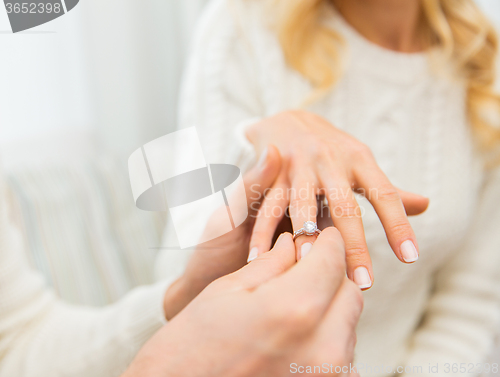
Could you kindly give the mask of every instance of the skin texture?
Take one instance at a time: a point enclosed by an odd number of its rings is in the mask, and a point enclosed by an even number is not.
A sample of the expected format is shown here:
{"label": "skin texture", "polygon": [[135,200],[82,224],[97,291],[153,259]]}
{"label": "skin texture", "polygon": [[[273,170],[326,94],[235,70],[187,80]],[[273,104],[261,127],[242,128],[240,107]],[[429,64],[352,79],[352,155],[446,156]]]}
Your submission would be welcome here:
{"label": "skin texture", "polygon": [[344,244],[339,232],[333,228],[327,228],[319,237],[309,253],[301,261],[296,262],[294,245],[291,234],[285,233],[278,240],[275,247],[238,271],[213,282],[167,325],[162,328],[141,350],[123,377],[178,376],[188,377],[255,376],[284,376],[290,374],[290,364],[307,365],[321,365],[326,362],[335,366],[346,366],[352,361],[355,342],[355,327],[362,309],[362,297],[359,288],[345,277],[345,263]]}
{"label": "skin texture", "polygon": [[[378,166],[369,148],[348,134],[338,129],[319,116],[303,111],[288,111],[266,119],[249,127],[246,135],[259,152],[269,143],[276,145],[283,158],[282,169],[272,189],[266,196],[259,213],[250,242],[250,249],[257,248],[259,254],[266,252],[271,246],[274,232],[284,217],[274,216],[276,208],[281,208],[283,215],[288,205],[293,231],[300,229],[305,221],[316,221],[317,206],[317,194],[324,194],[327,198],[333,223],[341,233],[346,244],[347,274],[349,278],[354,279],[354,270],[359,267],[365,267],[368,271],[372,283],[374,278],[371,261],[365,239],[360,210],[354,196],[353,190],[361,190],[371,195],[366,195],[375,209],[384,227],[388,241],[397,258],[404,262],[401,247],[402,243],[408,240],[412,242],[418,252],[417,240],[406,216],[422,213],[428,206],[428,198],[396,189]],[[302,245],[314,242],[315,236],[303,236],[296,239],[297,260],[301,257]],[[282,194],[291,191],[290,195]]]}

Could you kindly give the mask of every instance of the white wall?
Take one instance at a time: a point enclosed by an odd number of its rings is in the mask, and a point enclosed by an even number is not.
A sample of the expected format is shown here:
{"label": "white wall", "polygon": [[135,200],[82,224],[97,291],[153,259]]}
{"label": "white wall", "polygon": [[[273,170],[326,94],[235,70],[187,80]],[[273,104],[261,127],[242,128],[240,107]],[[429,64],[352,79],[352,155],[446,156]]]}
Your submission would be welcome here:
{"label": "white wall", "polygon": [[94,132],[106,146],[119,152],[127,153],[139,144],[164,134],[175,126],[177,95],[180,77],[194,24],[206,0],[150,0],[146,1],[126,0],[82,0],[72,11],[56,20],[25,32],[12,35],[6,12],[0,10],[0,150],[4,155],[4,160],[10,156],[9,150],[16,149],[28,139],[41,140],[59,138],[61,144],[75,144],[67,138],[81,139],[81,135]]}
{"label": "white wall", "polygon": [[0,10],[0,50],[1,54],[0,65],[0,142],[4,143],[28,136],[34,136],[55,130],[87,128],[93,121],[89,101],[90,92],[87,85],[88,79],[85,75],[85,56],[81,47],[83,43],[81,32],[82,19],[77,12],[62,17],[48,24],[42,25],[35,30],[21,34],[11,34],[6,11]]}
{"label": "white wall", "polygon": [[500,28],[500,0],[475,0],[478,4],[490,18],[496,25],[496,26]]}

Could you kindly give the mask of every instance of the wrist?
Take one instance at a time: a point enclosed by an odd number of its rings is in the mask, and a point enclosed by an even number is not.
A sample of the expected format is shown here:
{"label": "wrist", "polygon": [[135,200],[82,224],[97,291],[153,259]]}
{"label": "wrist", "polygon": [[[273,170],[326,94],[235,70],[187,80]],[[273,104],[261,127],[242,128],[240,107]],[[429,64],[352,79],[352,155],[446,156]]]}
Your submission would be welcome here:
{"label": "wrist", "polygon": [[166,319],[170,320],[177,314],[193,299],[198,295],[201,290],[194,287],[184,275],[183,275],[175,281],[165,292],[163,305]]}

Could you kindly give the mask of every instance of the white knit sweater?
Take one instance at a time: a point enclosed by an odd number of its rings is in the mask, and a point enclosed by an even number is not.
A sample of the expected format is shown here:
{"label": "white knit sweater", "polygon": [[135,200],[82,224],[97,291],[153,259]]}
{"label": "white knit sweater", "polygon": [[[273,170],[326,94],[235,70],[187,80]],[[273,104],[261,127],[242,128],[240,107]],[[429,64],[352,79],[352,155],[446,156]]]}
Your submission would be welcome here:
{"label": "white knit sweater", "polygon": [[165,323],[163,304],[164,293],[167,286],[167,282],[160,282],[154,285],[135,289],[114,305],[103,308],[80,307],[68,305],[59,300],[45,284],[41,275],[29,267],[19,231],[8,218],[8,204],[5,193],[3,181],[0,177],[0,377],[106,377],[119,376],[126,368],[144,342]]}
{"label": "white knit sweater", "polygon": [[[369,248],[373,261],[375,280],[373,288],[365,292],[365,309],[358,327],[356,362],[365,364],[360,375],[384,375],[380,368],[403,366],[422,368],[407,370],[408,374],[429,375],[429,363],[440,362],[438,373],[448,376],[446,363],[484,363],[497,331],[499,315],[500,239],[500,170],[485,171],[473,147],[471,128],[466,118],[464,85],[431,71],[427,54],[405,54],[393,52],[374,45],[361,36],[333,11],[325,20],[343,35],[349,49],[346,69],[340,81],[326,98],[313,105],[310,109],[370,146],[380,166],[397,187],[430,197],[430,206],[425,214],[410,219],[420,245],[420,258],[415,264],[405,265],[397,260],[390,248],[379,220],[367,201],[360,198],[359,203],[366,211],[363,221]],[[254,150],[243,134],[244,127],[256,119],[300,106],[312,89],[307,81],[287,66],[275,35],[267,26],[263,0],[215,0],[209,6],[202,20],[185,79],[181,104],[180,127],[197,126],[208,162],[234,163],[245,169],[254,162]],[[190,252],[170,250],[162,253],[157,268],[158,275],[181,273]],[[173,229],[166,229],[165,245],[171,247],[175,241]]]}

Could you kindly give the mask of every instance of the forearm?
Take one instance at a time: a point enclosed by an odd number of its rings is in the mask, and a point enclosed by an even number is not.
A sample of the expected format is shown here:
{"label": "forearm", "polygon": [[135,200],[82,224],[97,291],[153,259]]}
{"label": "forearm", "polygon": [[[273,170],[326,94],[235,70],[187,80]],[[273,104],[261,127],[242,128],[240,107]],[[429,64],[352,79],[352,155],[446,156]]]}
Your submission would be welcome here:
{"label": "forearm", "polygon": [[0,376],[8,377],[13,376],[25,377],[56,376],[60,375],[76,377],[85,376],[99,377],[119,375],[126,367],[140,348],[165,322],[162,300],[166,288],[164,283],[153,286],[140,288],[133,291],[116,304],[105,308],[88,308],[65,305],[52,295],[42,294],[46,297],[43,305],[27,305],[17,314],[13,314],[13,319],[26,318],[22,326],[12,329],[5,353],[0,362]]}

